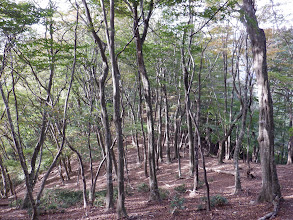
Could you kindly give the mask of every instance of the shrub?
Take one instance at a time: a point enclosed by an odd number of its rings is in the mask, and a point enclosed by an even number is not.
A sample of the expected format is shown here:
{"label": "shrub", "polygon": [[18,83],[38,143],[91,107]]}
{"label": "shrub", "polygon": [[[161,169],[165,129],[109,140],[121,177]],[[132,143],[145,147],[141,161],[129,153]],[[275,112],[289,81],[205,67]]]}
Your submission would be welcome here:
{"label": "shrub", "polygon": [[[104,206],[105,205],[105,201],[107,193],[107,190],[100,190],[102,191],[95,192],[95,198],[94,205],[100,207]],[[114,200],[116,200],[118,196],[118,189],[116,188],[114,188],[113,193]]]}
{"label": "shrub", "polygon": [[20,208],[23,202],[23,200],[22,199],[19,199],[15,200],[11,201],[11,202],[9,206],[12,207]]}
{"label": "shrub", "polygon": [[185,200],[184,198],[180,197],[180,195],[176,194],[172,200],[171,202],[172,214],[176,214],[179,210],[184,210],[185,208],[184,204]]}
{"label": "shrub", "polygon": [[125,191],[126,195],[131,196],[134,194],[134,189],[129,186],[127,186]]}
{"label": "shrub", "polygon": [[222,206],[228,204],[228,202],[227,198],[224,197],[220,195],[214,195],[216,196],[212,196],[210,202],[211,202],[211,206],[213,207],[218,206]]}
{"label": "shrub", "polygon": [[[211,207],[222,206],[228,204],[228,202],[227,198],[224,197],[220,195],[216,195],[211,197],[210,198]],[[200,200],[205,204],[202,204],[202,203],[198,205],[197,209],[199,210],[203,210],[205,209],[205,205],[207,202],[207,197],[201,197]]]}
{"label": "shrub", "polygon": [[138,187],[137,186],[139,192],[149,192],[150,191],[149,186],[145,183],[141,183],[143,184],[139,184]]}
{"label": "shrub", "polygon": [[99,207],[104,206],[105,202],[106,194],[107,194],[107,190],[102,190],[95,193],[95,198],[94,205]]}
{"label": "shrub", "polygon": [[182,184],[178,186],[173,189],[179,193],[185,193],[187,189],[186,188],[185,184]]}
{"label": "shrub", "polygon": [[54,212],[58,210],[62,211],[62,209],[79,204],[83,201],[83,192],[81,191],[73,191],[61,189],[49,189],[45,190],[44,194],[41,200],[40,207],[39,206],[40,213],[49,212]]}
{"label": "shrub", "polygon": [[199,188],[203,187],[205,184],[205,182],[201,180],[199,180],[198,185]]}
{"label": "shrub", "polygon": [[170,194],[168,190],[159,188],[159,191],[160,197],[163,201],[164,200],[168,199],[169,195]]}
{"label": "shrub", "polygon": [[83,197],[83,192],[81,191],[74,191],[64,190],[60,190],[58,193],[58,190],[56,195],[58,196],[57,201],[57,202],[61,203],[61,207],[66,208],[73,206],[78,203],[82,201]]}

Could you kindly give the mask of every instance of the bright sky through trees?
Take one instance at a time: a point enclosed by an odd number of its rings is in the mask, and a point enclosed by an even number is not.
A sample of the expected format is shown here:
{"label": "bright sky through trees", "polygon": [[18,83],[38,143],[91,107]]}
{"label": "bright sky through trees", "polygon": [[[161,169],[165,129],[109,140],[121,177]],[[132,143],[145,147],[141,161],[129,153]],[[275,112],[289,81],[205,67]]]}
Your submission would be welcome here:
{"label": "bright sky through trees", "polygon": [[[276,18],[278,19],[283,16],[283,22],[280,24],[278,24],[280,28],[284,26],[289,27],[293,25],[293,15],[292,11],[293,5],[293,1],[289,0],[256,0],[257,8],[257,13],[260,17],[268,19],[270,23],[264,23],[260,22],[260,25],[266,27],[270,26],[271,28],[271,22],[275,23]],[[268,10],[265,9],[259,10],[264,7],[265,5],[267,9]],[[274,15],[274,17],[271,17],[271,16],[272,11]],[[269,12],[271,13],[266,13]]]}
{"label": "bright sky through trees", "polygon": [[[269,24],[260,22],[260,25],[265,27],[270,26],[271,26],[271,23],[275,23],[276,18],[278,18],[283,17],[284,23],[283,21],[280,25],[278,23],[279,27],[287,26],[292,26],[293,24],[293,15],[292,11],[293,5],[293,1],[289,0],[256,0],[257,10],[257,14],[265,19],[269,19]],[[69,9],[71,3],[74,4],[74,1],[68,0],[61,0],[55,1],[53,0],[54,6],[60,11],[64,11],[64,12]],[[45,8],[49,5],[49,0],[30,0],[33,2],[40,6],[40,7]],[[271,17],[270,14],[272,13],[266,13],[268,12],[272,12],[272,4],[273,6],[273,12],[278,17]],[[16,0],[16,2],[19,2],[24,0]],[[262,9],[265,5],[267,9]],[[270,17],[265,17],[265,16],[269,16]]]}

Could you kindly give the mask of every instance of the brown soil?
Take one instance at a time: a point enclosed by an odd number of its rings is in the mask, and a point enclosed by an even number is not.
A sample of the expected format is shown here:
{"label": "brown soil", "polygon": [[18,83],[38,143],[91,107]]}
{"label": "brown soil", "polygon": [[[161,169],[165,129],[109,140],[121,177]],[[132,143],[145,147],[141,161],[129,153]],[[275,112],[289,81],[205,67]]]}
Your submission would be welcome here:
{"label": "brown soil", "polygon": [[[233,219],[257,219],[272,211],[273,207],[270,203],[255,204],[253,201],[256,199],[261,187],[261,173],[259,164],[251,164],[253,174],[257,178],[249,179],[246,176],[247,164],[240,164],[241,170],[241,177],[242,191],[237,195],[233,195],[234,187],[234,176],[228,173],[233,173],[233,165],[232,161],[227,161],[222,165],[217,165],[217,160],[211,157],[207,158],[208,178],[210,186],[210,192],[211,196],[220,195],[226,198],[230,202],[226,205],[214,207],[208,212],[205,210],[199,211],[198,206],[202,203],[200,198],[205,196],[205,188],[204,184],[195,192],[192,191],[193,185],[193,179],[188,176],[188,157],[182,158],[182,171],[183,177],[178,180],[177,159],[170,164],[164,162],[160,163],[160,168],[157,173],[159,188],[167,190],[169,194],[168,198],[160,202],[148,201],[149,197],[147,192],[139,192],[137,187],[143,183],[148,184],[148,179],[145,178],[142,165],[136,163],[136,156],[134,148],[128,150],[127,156],[129,173],[126,176],[125,186],[129,192],[126,196],[126,207],[129,217],[133,219],[160,219],[164,220],[171,219],[222,219],[226,220]],[[279,213],[276,219],[281,220],[288,220],[293,219],[293,166],[277,165],[278,174],[282,192],[283,200],[281,200]],[[69,208],[64,211],[42,215],[39,219],[117,219],[115,211],[111,212],[107,212],[101,207],[96,207],[88,208],[86,217],[85,211],[81,205]],[[55,188],[53,187],[81,190],[82,186],[77,184],[76,165],[73,168],[72,178],[63,185],[58,177],[57,169],[53,171],[48,181],[46,188]],[[9,207],[9,200],[5,199],[0,199],[0,219],[29,219],[27,211]],[[187,191],[179,196],[184,199],[184,209],[180,210],[172,214],[171,202],[174,198],[176,192],[173,188],[185,184]],[[106,179],[103,172],[97,183],[97,191],[105,188]],[[17,187],[17,195],[20,199],[25,193],[25,188],[23,184]],[[200,170],[200,179],[203,183],[203,175],[201,167]],[[98,162],[95,166],[97,168]]]}

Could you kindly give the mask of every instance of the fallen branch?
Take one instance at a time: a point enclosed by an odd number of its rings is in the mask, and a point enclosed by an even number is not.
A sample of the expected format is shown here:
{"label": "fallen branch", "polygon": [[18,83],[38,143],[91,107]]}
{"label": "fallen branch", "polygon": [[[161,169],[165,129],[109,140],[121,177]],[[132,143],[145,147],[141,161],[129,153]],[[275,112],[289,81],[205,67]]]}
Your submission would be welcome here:
{"label": "fallen branch", "polygon": [[271,212],[260,218],[257,220],[262,220],[271,219],[275,218],[279,210],[280,200],[279,196],[276,196],[274,200],[273,199],[273,203],[274,207],[273,212]]}
{"label": "fallen branch", "polygon": [[225,174],[232,175],[234,176],[235,175],[235,171],[234,170],[232,171],[223,170],[219,169],[211,168],[207,168],[206,167],[207,171],[212,171],[213,172]]}

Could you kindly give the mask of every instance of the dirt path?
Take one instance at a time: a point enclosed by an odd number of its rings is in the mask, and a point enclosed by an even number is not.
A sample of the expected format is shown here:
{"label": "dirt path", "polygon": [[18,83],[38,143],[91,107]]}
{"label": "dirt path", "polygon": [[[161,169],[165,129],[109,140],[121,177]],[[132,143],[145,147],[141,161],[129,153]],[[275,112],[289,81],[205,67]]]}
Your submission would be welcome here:
{"label": "dirt path", "polygon": [[[193,183],[193,179],[188,176],[188,158],[182,158],[182,169],[183,177],[178,180],[177,163],[175,159],[170,165],[164,162],[160,164],[160,170],[158,170],[158,176],[159,186],[165,194],[169,193],[166,199],[159,202],[148,202],[148,193],[139,191],[138,188],[142,183],[148,184],[148,179],[144,177],[143,167],[135,162],[136,156],[133,148],[128,153],[128,159],[129,179],[126,178],[126,186],[128,193],[126,197],[126,208],[129,216],[133,219],[154,219],[158,220],[175,219],[220,219],[226,220],[233,219],[257,219],[272,211],[272,205],[267,203],[261,204],[253,204],[261,187],[260,165],[252,163],[253,173],[257,178],[249,179],[246,176],[246,169],[247,165],[241,164],[241,182],[243,190],[239,195],[233,195],[234,176],[226,173],[233,172],[233,166],[232,161],[225,161],[224,165],[218,166],[215,158],[207,158],[208,176],[211,196],[220,195],[228,200],[228,204],[221,206],[213,207],[211,212],[204,211],[198,211],[198,206],[202,203],[201,198],[205,196],[205,188],[203,184],[203,174],[200,168],[200,174],[201,186],[198,191],[192,193]],[[277,165],[279,180],[281,185],[282,195],[284,199],[281,203],[280,210],[276,220],[293,220],[293,166]],[[88,214],[86,218],[84,209],[80,206],[66,209],[63,213],[48,214],[40,217],[42,219],[116,219],[116,215],[114,212],[110,213],[105,212],[103,208],[94,207],[88,210]],[[2,199],[0,202],[0,219],[14,219],[28,219],[27,211],[19,210],[8,206],[8,201]],[[174,200],[176,194],[175,187],[181,186],[185,184],[187,191],[179,196],[179,200],[184,198],[184,209],[180,210],[173,215],[171,205]],[[76,183],[76,175],[62,187],[55,171],[54,171],[47,187],[51,187],[56,186],[60,188],[81,189]],[[97,185],[98,190],[105,189],[105,176],[100,176]],[[24,191],[19,189],[18,195],[23,195]],[[226,172],[221,174],[221,170]]]}

